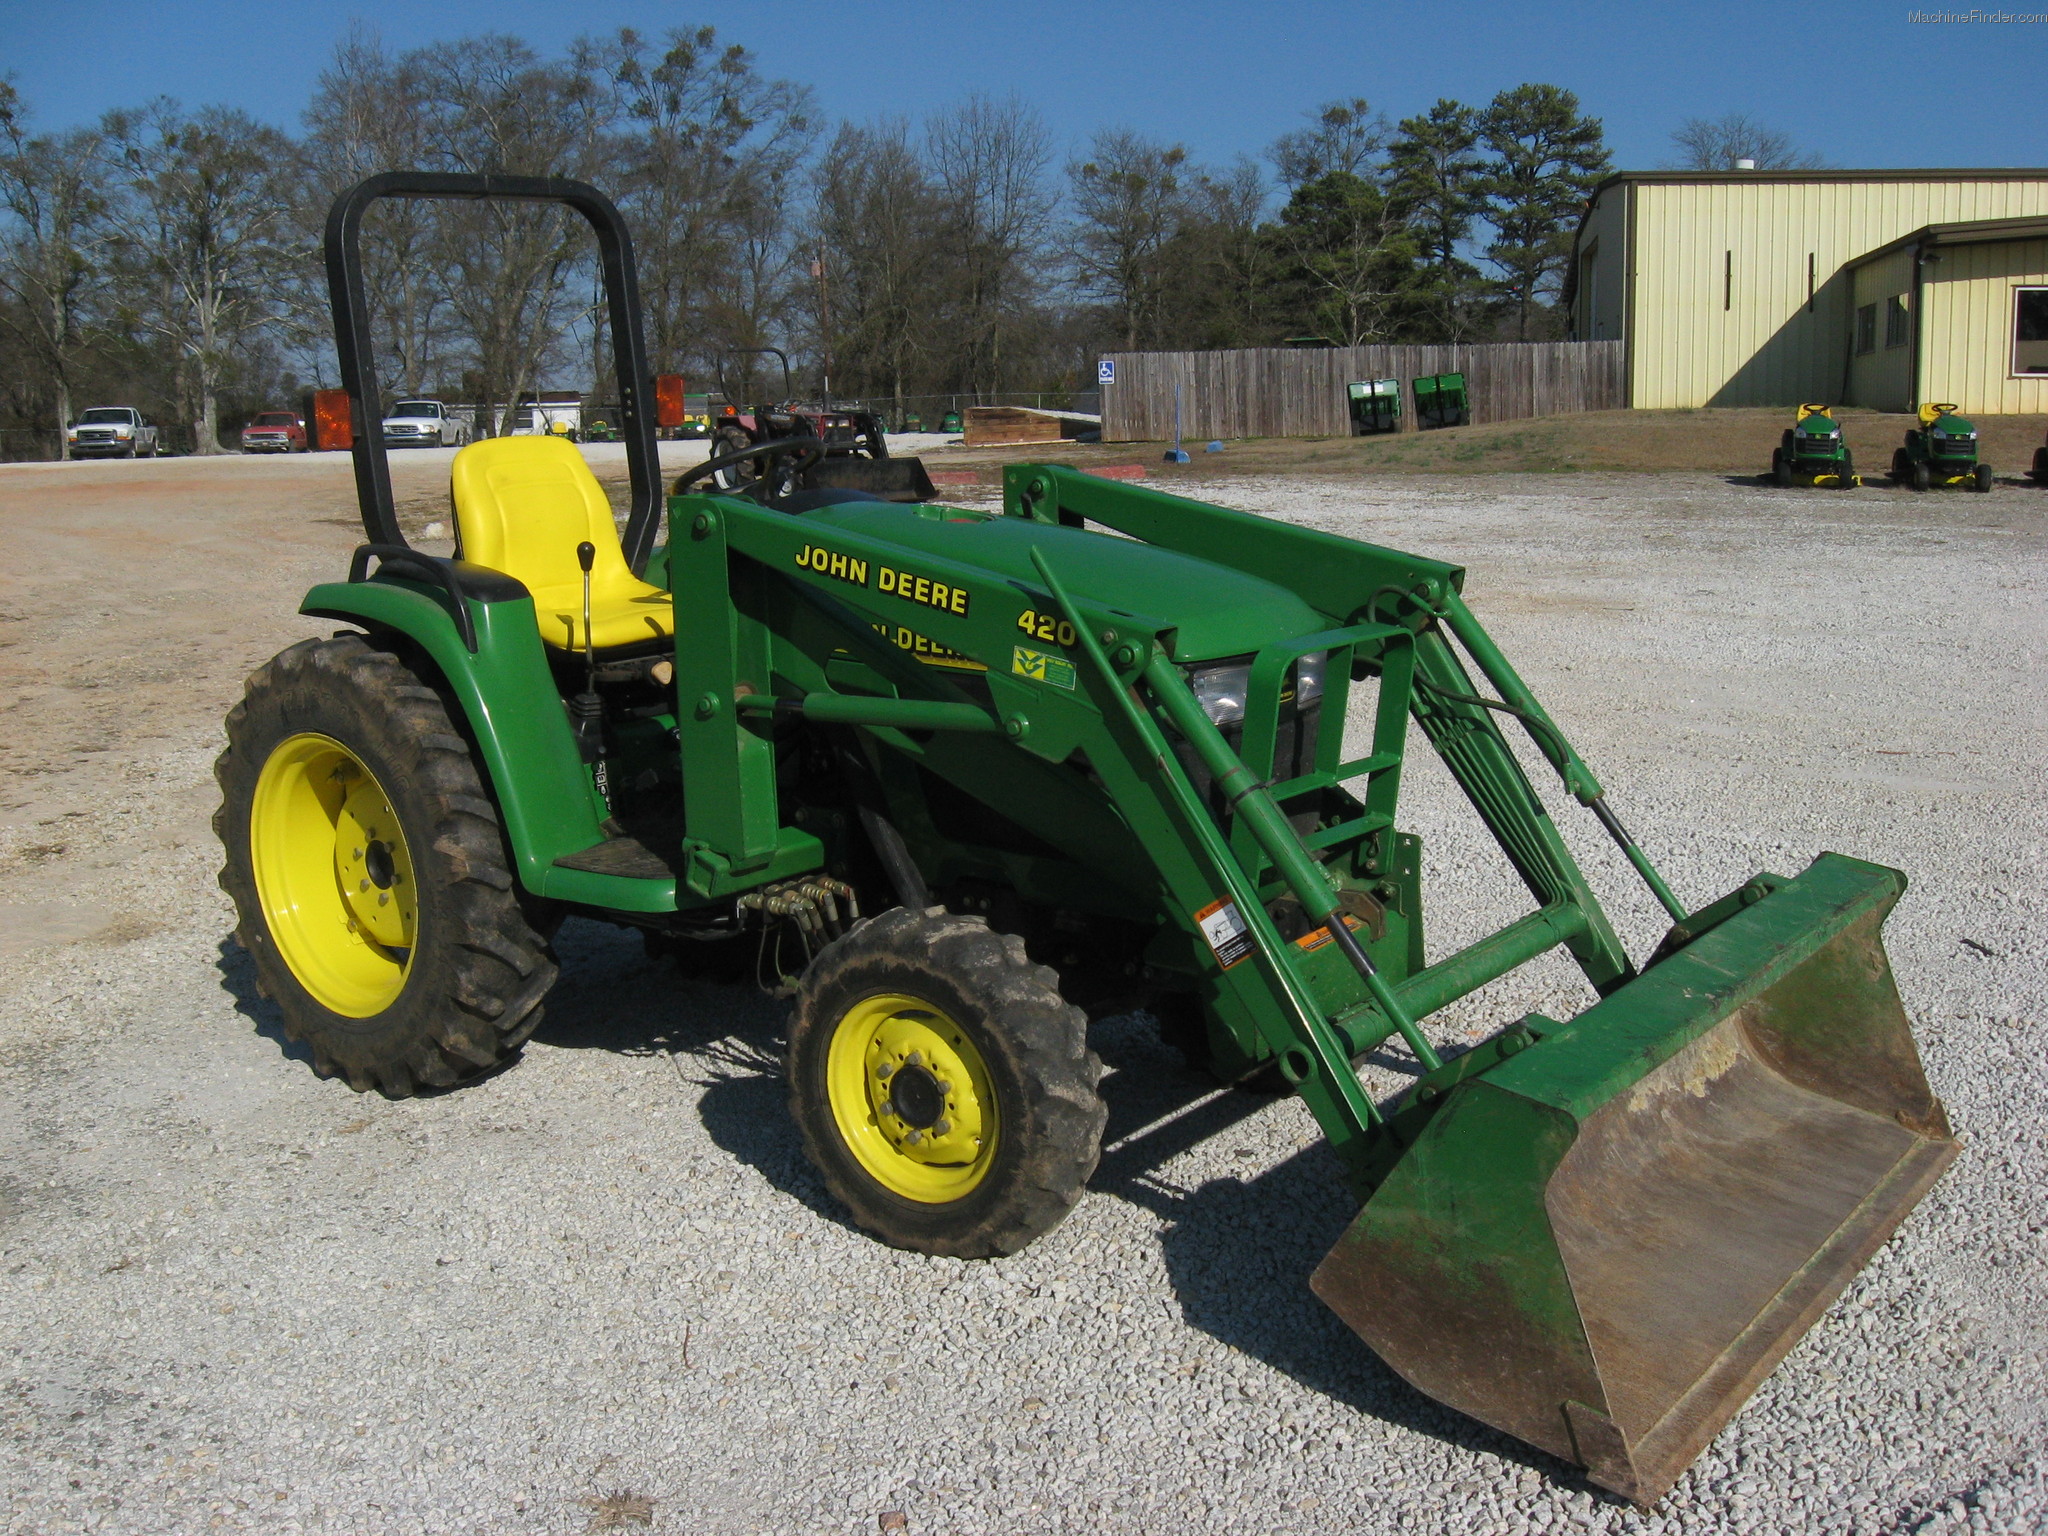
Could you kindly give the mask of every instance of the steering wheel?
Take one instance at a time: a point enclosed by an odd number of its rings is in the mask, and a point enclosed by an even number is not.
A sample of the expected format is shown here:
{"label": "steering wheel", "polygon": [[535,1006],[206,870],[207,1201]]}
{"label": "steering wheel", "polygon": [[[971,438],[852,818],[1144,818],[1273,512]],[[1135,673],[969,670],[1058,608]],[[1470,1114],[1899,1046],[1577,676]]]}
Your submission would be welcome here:
{"label": "steering wheel", "polygon": [[795,435],[717,454],[681,474],[672,485],[672,494],[686,494],[692,486],[722,470],[751,461],[760,461],[754,478],[723,489],[743,494],[767,487],[761,499],[772,500],[789,493],[806,473],[824,456],[824,444],[810,435]]}

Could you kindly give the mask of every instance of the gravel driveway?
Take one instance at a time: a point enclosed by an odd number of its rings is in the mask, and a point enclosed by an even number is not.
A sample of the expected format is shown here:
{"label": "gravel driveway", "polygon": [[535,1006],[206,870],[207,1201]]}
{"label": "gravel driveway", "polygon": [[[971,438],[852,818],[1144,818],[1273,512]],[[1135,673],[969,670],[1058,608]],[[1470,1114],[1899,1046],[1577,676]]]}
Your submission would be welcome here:
{"label": "gravel driveway", "polygon": [[[801,1156],[779,1083],[779,1003],[673,978],[617,930],[572,922],[547,1023],[515,1067],[455,1094],[391,1104],[314,1078],[255,992],[215,879],[210,763],[243,673],[314,626],[291,610],[355,543],[346,463],[326,459],[4,467],[0,472],[0,1302],[0,1508],[10,1532],[932,1532],[2038,1531],[2048,1524],[2048,894],[2046,494],[2008,486],[1990,497],[1778,492],[1706,477],[1227,482],[1217,499],[1466,563],[1469,599],[1603,778],[1640,839],[1694,903],[1832,848],[1903,867],[1914,880],[1887,937],[1932,1080],[1970,1144],[1951,1173],[1654,1513],[1640,1513],[1406,1388],[1307,1292],[1306,1275],[1352,1215],[1333,1162],[1298,1103],[1211,1090],[1133,1018],[1099,1021],[1112,1121],[1101,1171],[1069,1222],[1015,1259],[971,1264],[889,1251],[848,1227]],[[1405,818],[1428,839],[1433,955],[1520,910],[1502,863],[1422,753]],[[1588,1001],[1568,964],[1510,976],[1432,1022],[1450,1045],[1535,1009],[1568,1014]],[[1661,925],[1578,816],[1558,810],[1639,957]],[[440,467],[399,462],[400,494],[430,495]]]}

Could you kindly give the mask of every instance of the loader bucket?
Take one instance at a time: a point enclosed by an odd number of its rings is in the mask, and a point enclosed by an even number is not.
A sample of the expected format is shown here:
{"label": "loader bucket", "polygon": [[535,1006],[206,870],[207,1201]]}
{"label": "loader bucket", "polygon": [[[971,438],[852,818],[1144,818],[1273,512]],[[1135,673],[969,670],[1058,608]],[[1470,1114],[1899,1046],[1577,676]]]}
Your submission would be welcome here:
{"label": "loader bucket", "polygon": [[1456,1409],[1586,1468],[1591,1480],[1646,1506],[1661,1496],[1893,1231],[1953,1158],[1958,1146],[1924,1075],[1879,934],[1906,882],[1895,870],[1828,853],[1564,1025],[1532,1017],[1533,1044],[1449,1088],[1311,1280],[1314,1290],[1412,1385]]}
{"label": "loader bucket", "polygon": [[936,494],[936,488],[920,458],[907,456],[878,459],[848,454],[824,458],[806,475],[806,484],[812,488],[860,490],[895,502],[922,502],[931,500]]}

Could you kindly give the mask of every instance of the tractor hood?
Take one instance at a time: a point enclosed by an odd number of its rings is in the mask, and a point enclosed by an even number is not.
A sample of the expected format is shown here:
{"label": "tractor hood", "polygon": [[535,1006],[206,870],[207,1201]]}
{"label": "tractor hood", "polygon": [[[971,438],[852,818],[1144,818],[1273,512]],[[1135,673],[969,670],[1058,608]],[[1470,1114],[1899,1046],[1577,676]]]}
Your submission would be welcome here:
{"label": "tractor hood", "polygon": [[1174,659],[1185,662],[1248,654],[1272,643],[1329,628],[1332,621],[1285,588],[1233,569],[1126,537],[943,506],[848,502],[804,514],[806,521],[826,524],[912,551],[978,568],[1037,592],[1043,588],[1030,555],[1038,547],[1072,597],[1175,628]]}

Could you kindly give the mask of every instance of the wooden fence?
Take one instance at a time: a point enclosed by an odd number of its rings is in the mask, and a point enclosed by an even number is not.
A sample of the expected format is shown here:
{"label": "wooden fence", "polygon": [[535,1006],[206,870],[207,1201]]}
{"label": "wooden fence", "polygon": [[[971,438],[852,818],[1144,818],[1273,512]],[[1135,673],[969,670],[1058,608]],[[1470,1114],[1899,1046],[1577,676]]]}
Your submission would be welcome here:
{"label": "wooden fence", "polygon": [[1466,377],[1472,422],[1485,422],[1627,407],[1625,343],[1618,341],[1452,345],[1376,345],[1351,348],[1304,348],[1110,354],[1116,377],[1101,388],[1104,441],[1158,441],[1173,436],[1175,384],[1181,387],[1181,435],[1192,440],[1349,434],[1347,383],[1392,377],[1403,384],[1402,431],[1416,430],[1411,382],[1419,376],[1458,371]]}

